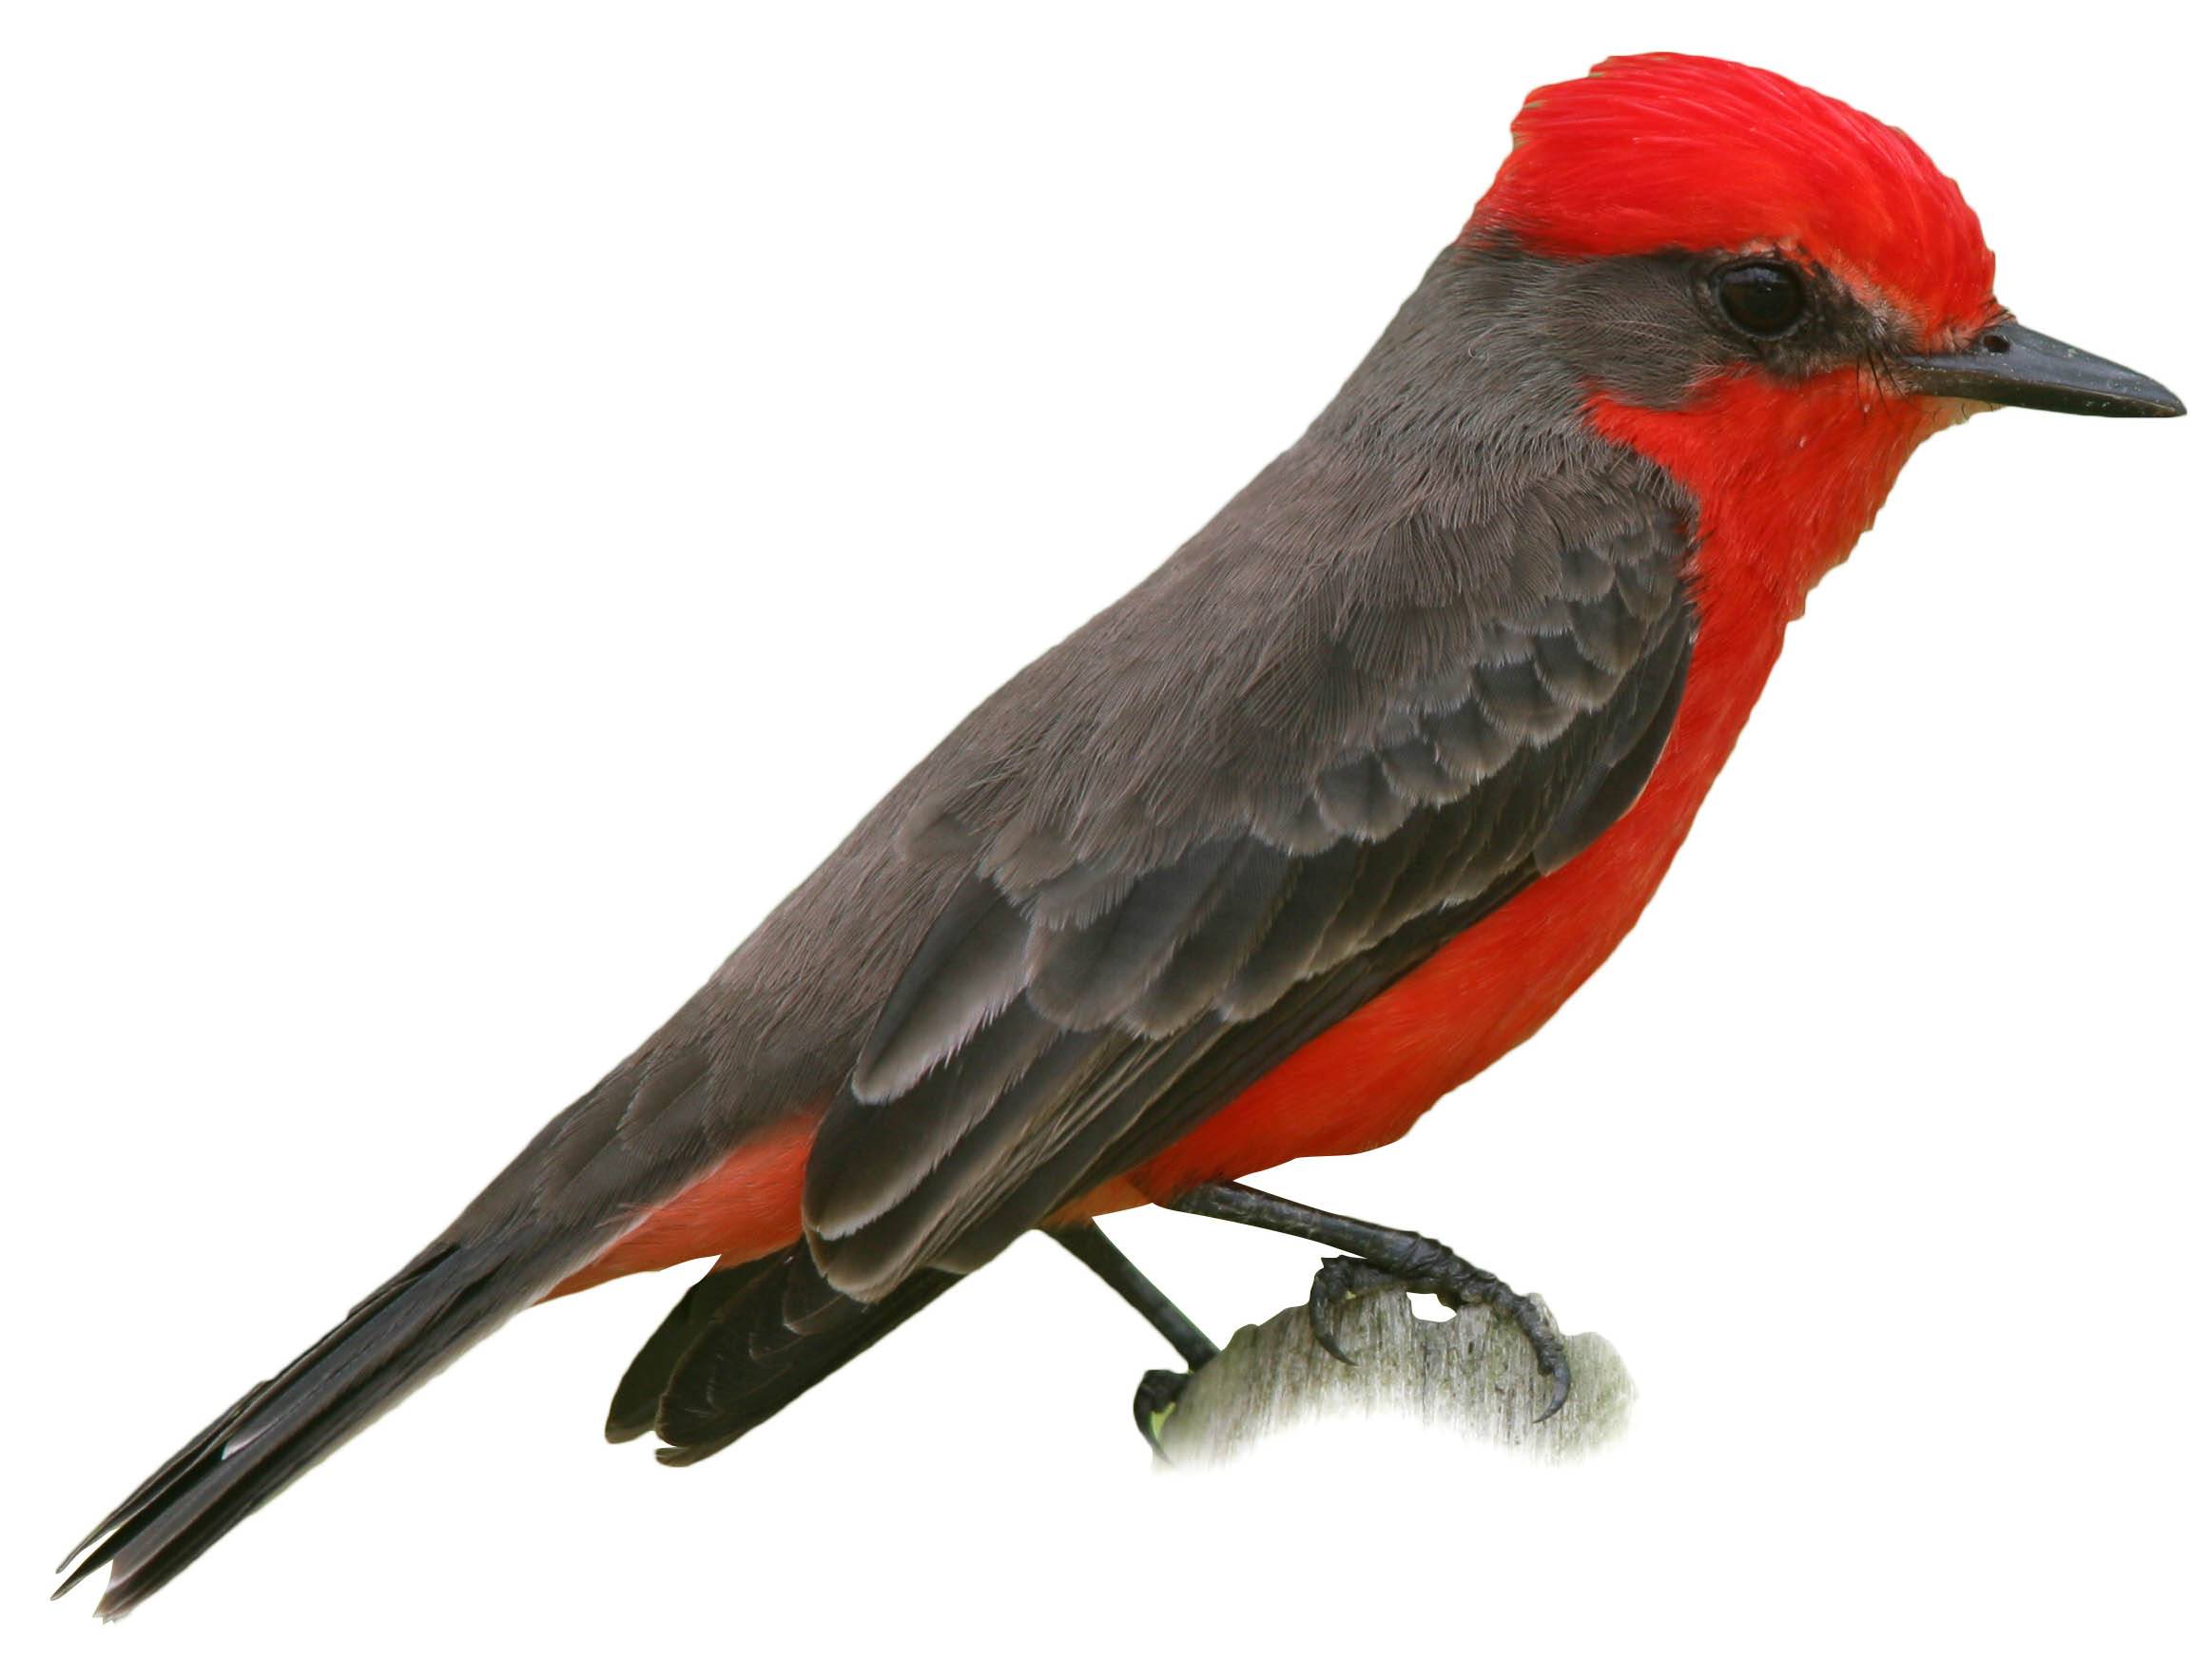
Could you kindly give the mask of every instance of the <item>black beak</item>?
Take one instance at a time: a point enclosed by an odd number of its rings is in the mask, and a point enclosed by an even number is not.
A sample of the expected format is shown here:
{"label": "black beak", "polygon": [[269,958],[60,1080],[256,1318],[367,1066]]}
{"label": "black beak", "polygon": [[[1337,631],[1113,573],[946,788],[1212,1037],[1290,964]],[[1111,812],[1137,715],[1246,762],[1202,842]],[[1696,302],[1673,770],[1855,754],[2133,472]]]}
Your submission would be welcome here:
{"label": "black beak", "polygon": [[1953,354],[1902,358],[1897,367],[1908,388],[1923,395],[2079,415],[2122,417],[2177,416],[2186,413],[2180,399],[2164,387],[2144,376],[2008,320],[1988,329],[1966,348]]}

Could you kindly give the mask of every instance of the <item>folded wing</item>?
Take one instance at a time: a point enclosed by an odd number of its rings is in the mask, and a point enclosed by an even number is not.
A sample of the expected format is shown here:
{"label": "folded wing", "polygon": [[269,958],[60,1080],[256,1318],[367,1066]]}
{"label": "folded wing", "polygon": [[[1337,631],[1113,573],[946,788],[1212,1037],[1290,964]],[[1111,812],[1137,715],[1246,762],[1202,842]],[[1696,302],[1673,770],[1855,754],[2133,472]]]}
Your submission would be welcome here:
{"label": "folded wing", "polygon": [[880,1299],[920,1269],[970,1270],[1069,1200],[1165,1147],[1506,898],[1583,850],[1634,801],[1659,758],[1681,693],[1697,623],[1678,520],[1659,511],[1517,554],[1502,574],[1491,535],[1408,518],[1353,581],[1313,584],[1264,618],[1265,640],[1224,638],[1218,666],[1187,679],[1135,672],[1132,697],[1086,705],[1079,730],[1033,725],[958,755],[907,830],[911,845],[970,865],[896,984],[821,1128],[806,1172],[805,1222],[824,1279],[848,1297]]}

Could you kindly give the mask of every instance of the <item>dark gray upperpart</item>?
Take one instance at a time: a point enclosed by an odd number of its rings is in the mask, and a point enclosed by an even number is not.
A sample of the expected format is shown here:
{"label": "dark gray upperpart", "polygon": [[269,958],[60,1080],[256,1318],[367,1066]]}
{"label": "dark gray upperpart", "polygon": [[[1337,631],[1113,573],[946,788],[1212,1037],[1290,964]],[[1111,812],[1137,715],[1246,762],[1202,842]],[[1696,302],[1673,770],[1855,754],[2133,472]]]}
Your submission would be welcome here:
{"label": "dark gray upperpart", "polygon": [[[973,1092],[941,1119],[893,1102],[943,1069],[963,1037],[992,1029],[1019,992],[1026,1012],[1091,1031],[1100,1019],[1156,1041],[1217,1002],[1188,986],[1172,1008],[1131,1001],[1239,878],[1255,908],[1281,901],[1283,886],[1254,871],[1264,848],[1276,878],[1338,846],[1387,839],[1416,809],[1468,804],[1511,754],[1525,748],[1554,814],[1587,805],[1593,777],[1619,759],[1609,721],[1650,713],[1639,665],[1679,645],[1692,623],[1681,579],[1691,504],[1655,467],[1589,434],[1581,416],[1593,370],[1613,361],[1617,389],[1641,402],[1675,400],[1715,356],[1694,282],[1666,259],[1573,265],[1453,247],[1439,258],[1364,362],[1312,426],[1155,573],[1013,678],[911,771],[641,1051],[552,1124],[454,1225],[450,1241],[527,1214],[594,1233],[681,1188],[764,1124],[838,1097],[888,1003],[860,1078],[824,1126],[823,1148],[873,1171],[911,1150],[913,1177],[941,1164],[957,1127],[987,1114]],[[947,910],[973,905],[980,883],[1032,926],[1019,951],[1003,929],[971,951],[934,947],[924,974],[901,980]],[[1127,927],[1100,953],[1098,917],[1226,848],[1235,867],[1209,881],[1187,870],[1175,917],[1154,916],[1148,951]],[[810,1221],[842,1237],[889,1193],[819,1155],[807,1187]],[[1217,1010],[1240,1021],[1264,1017],[1269,996],[1372,940],[1355,930],[1266,986],[1245,974]],[[1602,824],[1539,824],[1471,859],[1469,869],[1528,861],[1545,833],[1583,842]],[[1465,871],[1386,908],[1398,919],[1472,897]],[[849,1285],[881,1294],[909,1260]]]}
{"label": "dark gray upperpart", "polygon": [[1633,801],[1666,742],[1697,623],[1686,574],[1693,505],[1653,466],[1587,434],[1581,412],[1592,380],[1632,402],[1673,403],[1699,375],[1738,360],[1800,373],[1818,342],[1731,342],[1712,318],[1699,261],[1679,257],[1569,265],[1459,247],[1446,251],[1315,424],[1155,573],[1015,677],[916,766],[647,1044],[550,1123],[439,1238],[283,1373],[255,1388],[101,1522],[68,1583],[112,1560],[104,1612],[127,1611],[342,1439],[772,1122],[827,1102],[805,1191],[815,1261],[786,1251],[766,1277],[768,1302],[801,1292],[805,1343],[761,1346],[749,1300],[672,1315],[666,1346],[738,1341],[745,1351],[648,1352],[629,1392],[691,1422],[687,1456],[705,1455],[937,1292],[925,1268],[970,1269],[1085,1186],[1164,1146],[1536,876],[1573,857]]}

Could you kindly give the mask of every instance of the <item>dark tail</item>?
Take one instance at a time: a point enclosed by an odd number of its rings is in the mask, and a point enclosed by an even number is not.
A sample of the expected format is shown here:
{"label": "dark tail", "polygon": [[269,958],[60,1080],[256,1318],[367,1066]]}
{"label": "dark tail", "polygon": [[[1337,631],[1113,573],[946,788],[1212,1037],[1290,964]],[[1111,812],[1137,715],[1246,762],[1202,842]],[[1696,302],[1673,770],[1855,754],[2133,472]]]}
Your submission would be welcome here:
{"label": "dark tail", "polygon": [[114,1569],[97,1611],[118,1618],[168,1582],[226,1533],[342,1441],[512,1314],[538,1297],[570,1266],[584,1240],[526,1229],[434,1246],[351,1312],[345,1320],[274,1379],[256,1387],[145,1482],[69,1553],[76,1561],[57,1597],[106,1564]]}
{"label": "dark tail", "polygon": [[689,1464],[720,1451],[879,1341],[959,1282],[959,1276],[931,1270],[916,1272],[880,1302],[862,1303],[841,1296],[822,1280],[804,1243],[759,1261],[709,1273],[692,1286],[637,1355],[615,1391],[605,1433],[618,1442],[654,1430],[668,1444],[655,1454],[664,1464]]}

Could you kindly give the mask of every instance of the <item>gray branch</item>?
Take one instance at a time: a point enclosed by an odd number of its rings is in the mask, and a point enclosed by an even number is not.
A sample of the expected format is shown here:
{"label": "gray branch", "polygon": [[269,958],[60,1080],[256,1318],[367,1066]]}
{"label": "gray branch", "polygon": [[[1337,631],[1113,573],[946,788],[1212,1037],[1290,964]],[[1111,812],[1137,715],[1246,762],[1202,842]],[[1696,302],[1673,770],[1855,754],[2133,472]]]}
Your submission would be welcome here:
{"label": "gray branch", "polygon": [[1615,1438],[1625,1426],[1635,1391],[1619,1354],[1601,1337],[1585,1333],[1566,1338],[1573,1389],[1561,1412],[1540,1423],[1533,1420],[1550,1394],[1524,1336],[1507,1321],[1494,1321],[1486,1308],[1472,1305],[1441,1321],[1418,1318],[1406,1295],[1387,1292],[1362,1296],[1343,1308],[1336,1328],[1354,1363],[1342,1362],[1318,1344],[1304,1305],[1284,1310],[1261,1325],[1243,1327],[1217,1358],[1199,1368],[1154,1433],[1169,1463],[1199,1464],[1225,1460],[1294,1425],[1326,1417],[1367,1413],[1410,1418],[1552,1461],[1572,1457]]}

